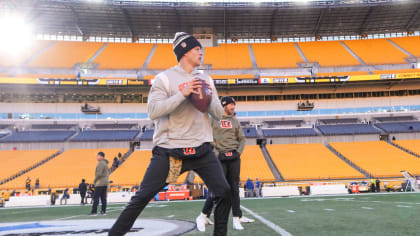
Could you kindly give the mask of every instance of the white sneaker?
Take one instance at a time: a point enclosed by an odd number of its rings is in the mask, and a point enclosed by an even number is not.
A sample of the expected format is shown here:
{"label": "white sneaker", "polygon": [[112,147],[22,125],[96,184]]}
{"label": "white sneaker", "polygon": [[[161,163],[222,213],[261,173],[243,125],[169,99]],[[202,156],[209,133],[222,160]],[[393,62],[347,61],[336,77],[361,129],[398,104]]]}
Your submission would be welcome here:
{"label": "white sneaker", "polygon": [[233,229],[236,230],[242,230],[244,229],[241,224],[240,221],[239,217],[233,217]]}
{"label": "white sneaker", "polygon": [[205,219],[208,219],[206,215],[202,213],[200,213],[200,215],[196,218],[196,222],[197,230],[201,232],[205,232],[205,227],[207,220]]}
{"label": "white sneaker", "polygon": [[253,219],[248,218],[244,216],[243,216],[239,218],[240,222],[243,223],[252,223],[256,221]]}

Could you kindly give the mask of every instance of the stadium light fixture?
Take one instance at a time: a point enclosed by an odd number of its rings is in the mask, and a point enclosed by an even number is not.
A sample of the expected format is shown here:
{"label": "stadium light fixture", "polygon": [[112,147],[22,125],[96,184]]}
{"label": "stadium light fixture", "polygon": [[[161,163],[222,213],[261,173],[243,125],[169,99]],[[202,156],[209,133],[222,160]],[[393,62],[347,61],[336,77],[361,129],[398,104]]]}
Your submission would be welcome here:
{"label": "stadium light fixture", "polygon": [[30,44],[33,38],[32,30],[30,25],[24,21],[23,17],[18,15],[10,14],[6,14],[0,18],[0,52],[8,55],[17,56],[25,50]]}

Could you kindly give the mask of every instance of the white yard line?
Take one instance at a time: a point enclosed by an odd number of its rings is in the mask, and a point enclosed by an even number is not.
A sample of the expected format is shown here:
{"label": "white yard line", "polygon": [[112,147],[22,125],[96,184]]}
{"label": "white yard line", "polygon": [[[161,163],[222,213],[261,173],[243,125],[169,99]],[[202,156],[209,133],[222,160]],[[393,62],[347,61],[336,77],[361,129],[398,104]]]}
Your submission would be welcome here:
{"label": "white yard line", "polygon": [[291,234],[284,229],[268,220],[252,211],[249,209],[243,206],[241,206],[242,209],[267,226],[272,229],[280,235],[285,236],[292,236],[292,234]]}
{"label": "white yard line", "polygon": [[[84,216],[90,216],[87,214],[83,214],[81,215],[77,215],[66,217],[55,219],[56,220],[65,220],[79,217]],[[121,209],[113,209],[115,210],[110,210],[106,212],[108,213],[113,212]],[[95,218],[95,216],[92,216],[92,218]],[[99,213],[98,216],[100,216]]]}
{"label": "white yard line", "polygon": [[360,207],[363,209],[369,210],[373,210],[375,208],[367,207]]}
{"label": "white yard line", "polygon": [[53,220],[65,220],[74,218],[82,216],[87,216],[87,214],[82,214],[84,215],[78,215],[66,217],[55,219]]}
{"label": "white yard line", "polygon": [[[87,206],[91,206],[92,204],[83,205],[77,204],[68,204],[66,205],[52,205],[54,206],[48,205],[29,206],[20,206],[6,207],[0,208],[0,211],[4,210],[15,209],[36,209],[41,208],[39,209],[48,208],[59,208],[64,207],[62,208],[69,207],[78,207],[78,206],[82,207]],[[128,203],[125,202],[121,202],[123,203],[110,203],[106,205],[108,206],[120,205],[124,206]]]}
{"label": "white yard line", "polygon": [[[369,197],[375,195],[382,195],[405,194],[420,194],[419,192],[387,192],[383,193],[372,193],[355,195],[353,194],[342,194],[320,195],[299,196],[279,197],[274,197],[252,198],[241,198],[241,201],[254,200],[261,199],[259,200],[270,199],[286,199],[303,198],[301,199],[309,198],[332,197],[358,197],[356,196],[365,197]],[[12,207],[8,207],[0,208],[0,211],[12,209],[28,209],[41,208],[64,207],[70,207],[81,206],[78,204],[74,204],[72,205],[58,205],[52,206],[48,205],[44,206],[30,206]],[[194,201],[188,200],[165,201],[152,202],[148,204],[160,204],[165,203],[163,204],[174,203],[182,203],[201,202],[206,200],[204,198],[199,200],[192,200]],[[127,203],[125,202],[118,203],[109,203],[108,206],[115,205],[121,205],[125,207]],[[371,202],[381,203],[381,201],[370,201]],[[414,204],[420,204],[420,203],[411,203]],[[356,200],[360,202],[362,200]]]}

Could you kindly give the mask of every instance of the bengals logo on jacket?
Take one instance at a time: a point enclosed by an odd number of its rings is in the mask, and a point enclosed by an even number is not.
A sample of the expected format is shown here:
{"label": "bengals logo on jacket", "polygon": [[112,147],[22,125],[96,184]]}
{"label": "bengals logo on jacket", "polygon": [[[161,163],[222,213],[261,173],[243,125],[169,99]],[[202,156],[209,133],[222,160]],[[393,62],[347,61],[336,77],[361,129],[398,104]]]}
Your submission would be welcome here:
{"label": "bengals logo on jacket", "polygon": [[228,120],[220,120],[221,128],[232,128],[232,122]]}
{"label": "bengals logo on jacket", "polygon": [[194,148],[185,148],[183,149],[184,155],[192,155],[196,154],[196,149]]}

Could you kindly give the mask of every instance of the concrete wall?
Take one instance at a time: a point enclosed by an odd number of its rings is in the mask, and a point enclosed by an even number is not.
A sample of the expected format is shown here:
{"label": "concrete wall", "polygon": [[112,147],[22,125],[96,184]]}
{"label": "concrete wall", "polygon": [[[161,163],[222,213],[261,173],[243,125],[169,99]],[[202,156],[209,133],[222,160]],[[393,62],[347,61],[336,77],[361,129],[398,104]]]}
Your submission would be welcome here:
{"label": "concrete wall", "polygon": [[[38,143],[0,143],[0,150],[11,150],[15,147],[19,150],[34,150],[57,149],[90,149],[113,148],[130,148],[130,142],[67,142],[63,143],[43,142]],[[379,134],[369,134],[365,135],[349,135],[327,136],[294,137],[287,137],[267,138],[267,144],[270,144],[270,139],[273,144],[285,144],[308,143],[320,143],[343,142],[370,141],[379,141]],[[395,136],[397,140],[414,139],[420,139],[420,133],[397,133],[389,135],[390,139]],[[140,150],[149,150],[153,148],[153,144],[152,141],[140,141]],[[246,145],[257,145],[257,139],[253,138],[246,138]]]}
{"label": "concrete wall", "polygon": [[151,141],[140,141],[140,149],[143,150],[149,150],[153,148],[153,142]]}
{"label": "concrete wall", "polygon": [[392,139],[393,135],[396,139],[397,140],[403,140],[416,139],[420,139],[420,133],[392,133],[394,134],[389,134],[389,138]]}
{"label": "concrete wall", "polygon": [[[391,97],[369,98],[327,99],[323,99],[315,100],[315,109],[342,108],[371,107],[374,106],[390,106],[413,105],[419,105],[420,96],[407,96],[405,97]],[[0,103],[2,113],[80,113],[80,107],[84,104],[76,103],[61,103],[57,104],[49,103]],[[297,101],[263,101],[259,102],[237,102],[237,111],[255,111],[278,110],[295,110],[297,105]],[[94,106],[99,106],[102,113],[147,113],[147,104],[126,104],[104,103],[95,103]]]}
{"label": "concrete wall", "polygon": [[319,136],[313,137],[315,136],[307,137],[287,137],[271,138],[267,138],[267,144],[270,144],[270,139],[272,142],[272,144],[286,144],[307,143],[322,143],[341,142],[345,142],[366,141],[378,141],[379,139],[379,135],[375,134],[369,134],[367,135],[350,135],[328,136]]}
{"label": "concrete wall", "polygon": [[[420,105],[420,96],[408,96],[406,97],[391,97],[369,98],[357,98],[335,99],[328,99],[310,100],[315,102],[315,109],[324,109],[347,108],[372,107],[381,106],[392,106],[415,105]],[[239,102],[238,101],[236,111],[256,111],[279,110],[296,110],[297,106],[297,101],[262,101],[260,102]]]}
{"label": "concrete wall", "polygon": [[130,149],[130,142],[64,142],[66,143],[58,142],[40,142],[38,143],[0,143],[0,150],[13,150],[16,146],[17,150],[35,150],[58,149],[91,149],[112,148],[125,148]]}
{"label": "concrete wall", "polygon": [[[0,103],[0,105],[2,108],[2,113],[16,112],[17,113],[23,112],[24,113],[81,113],[81,107],[85,103]],[[102,113],[141,113],[146,112],[146,104],[141,104],[127,103],[123,104],[109,103],[92,103],[91,105],[100,107]]]}
{"label": "concrete wall", "polygon": [[[153,144],[152,141],[140,141],[140,149],[144,150],[148,150],[153,148]],[[245,144],[248,145],[256,145],[256,139],[247,138]]]}

